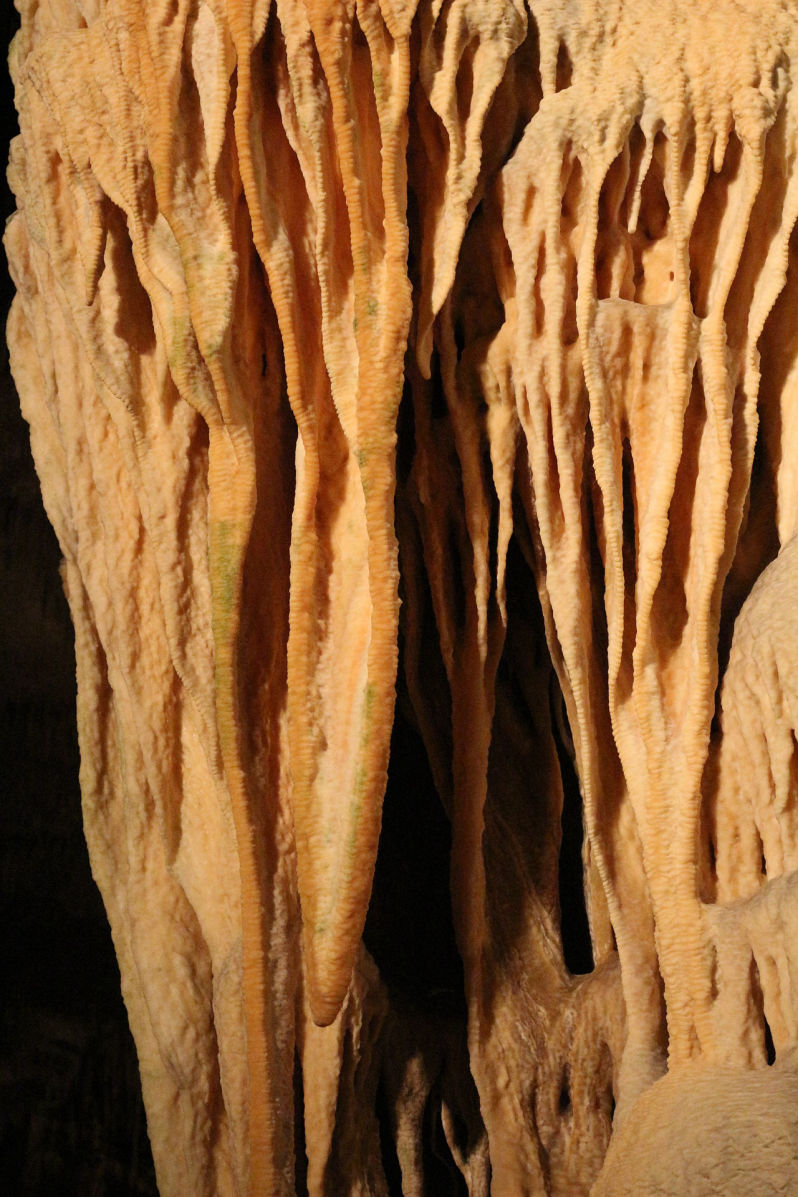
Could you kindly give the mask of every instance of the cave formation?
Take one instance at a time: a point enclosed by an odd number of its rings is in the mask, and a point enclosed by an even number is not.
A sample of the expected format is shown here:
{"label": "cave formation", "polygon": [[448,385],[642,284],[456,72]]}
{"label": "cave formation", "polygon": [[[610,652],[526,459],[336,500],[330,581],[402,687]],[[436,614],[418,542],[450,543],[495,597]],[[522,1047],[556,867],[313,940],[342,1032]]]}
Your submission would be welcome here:
{"label": "cave formation", "polygon": [[10,59],[20,123],[8,170],[17,205],[4,239],[17,291],[8,324],[11,359],[75,628],[83,817],[91,864],[111,924],[162,1197],[293,1194],[767,1194],[798,1187],[798,746],[798,256],[798,106],[791,80],[798,14],[776,0],[227,0],[24,0]]}

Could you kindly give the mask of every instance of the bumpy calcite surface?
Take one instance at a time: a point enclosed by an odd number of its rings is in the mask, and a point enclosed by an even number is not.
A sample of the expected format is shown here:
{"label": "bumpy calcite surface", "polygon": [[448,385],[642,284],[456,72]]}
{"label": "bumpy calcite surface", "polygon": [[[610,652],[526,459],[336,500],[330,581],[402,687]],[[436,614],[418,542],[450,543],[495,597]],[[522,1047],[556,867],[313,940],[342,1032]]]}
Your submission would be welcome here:
{"label": "bumpy calcite surface", "polygon": [[[8,326],[12,361],[49,515],[58,533],[75,629],[85,825],[93,869],[108,910],[136,1047],[162,1194],[289,1194],[304,1149],[310,1193],[385,1193],[386,1131],[392,1131],[405,1194],[424,1193],[430,1133],[447,1146],[471,1193],[631,1193],[777,1193],[797,1188],[798,762],[798,342],[796,10],[772,0],[422,0],[25,1],[11,59],[21,126],[9,170],[18,205],[5,241],[18,291]],[[399,1000],[361,943],[378,845],[397,686],[451,825],[451,905],[465,984],[463,1018]],[[583,798],[585,886],[595,969],[574,977],[563,962],[558,891],[562,745],[570,742]],[[766,1068],[765,1017],[777,1062]],[[305,1149],[294,1135],[303,1107]]]}

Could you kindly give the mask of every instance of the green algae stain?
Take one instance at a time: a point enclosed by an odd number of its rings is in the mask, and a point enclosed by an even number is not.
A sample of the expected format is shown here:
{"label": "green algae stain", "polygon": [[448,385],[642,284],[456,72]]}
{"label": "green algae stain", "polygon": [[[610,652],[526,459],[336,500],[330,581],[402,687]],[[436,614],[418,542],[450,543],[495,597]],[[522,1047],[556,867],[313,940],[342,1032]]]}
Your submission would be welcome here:
{"label": "green algae stain", "polygon": [[214,645],[214,676],[220,744],[223,755],[235,754],[238,734],[234,709],[233,684],[235,646],[234,637],[237,614],[237,602],[244,540],[241,523],[233,520],[224,519],[211,523],[209,553],[210,575],[212,598],[212,621]]}
{"label": "green algae stain", "polygon": [[366,747],[370,739],[374,704],[376,695],[375,691],[375,687],[373,683],[368,683],[365,690],[363,705],[363,731],[361,735],[361,751]]}
{"label": "green algae stain", "polygon": [[[347,880],[352,874],[352,867],[356,853],[358,829],[362,813],[362,798],[359,796],[350,806],[350,826],[345,845],[345,858],[346,862],[345,873]],[[359,769],[355,781],[355,792],[361,796],[365,786],[365,770]]]}
{"label": "green algae stain", "polygon": [[211,526],[210,568],[215,620],[219,622],[219,631],[228,630],[234,613],[235,604],[242,551],[240,540],[240,530],[236,522],[231,520],[221,520]]}
{"label": "green algae stain", "polygon": [[[353,794],[349,809],[349,829],[345,844],[346,876],[351,875],[353,861],[357,850],[358,831],[363,809],[363,804],[366,797],[368,779],[366,767],[361,760],[354,777]],[[374,683],[368,683],[364,694],[362,714],[362,727],[359,746],[361,755],[365,753],[371,741],[374,705],[376,694]]]}
{"label": "green algae stain", "polygon": [[[343,857],[340,871],[334,879],[333,891],[326,909],[318,915],[313,924],[313,936],[324,936],[329,930],[332,917],[335,911],[342,883],[347,884],[352,878],[359,848],[358,840],[368,782],[367,770],[362,762],[358,765],[353,782],[352,794],[347,813],[348,828],[343,847]],[[359,746],[361,754],[365,752],[371,740],[376,690],[374,683],[368,683],[365,689],[362,708],[362,728]],[[329,843],[329,827],[325,839]]]}

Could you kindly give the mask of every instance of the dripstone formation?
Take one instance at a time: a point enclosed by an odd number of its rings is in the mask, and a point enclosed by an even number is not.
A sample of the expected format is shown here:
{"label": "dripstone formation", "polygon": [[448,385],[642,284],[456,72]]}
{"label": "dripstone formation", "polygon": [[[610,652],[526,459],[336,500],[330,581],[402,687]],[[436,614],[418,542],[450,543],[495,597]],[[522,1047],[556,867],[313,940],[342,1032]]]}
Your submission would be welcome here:
{"label": "dripstone formation", "polygon": [[21,123],[8,171],[18,207],[4,238],[18,292],[8,321],[12,363],[75,625],[83,809],[90,858],[114,936],[162,1197],[432,1194],[763,1195],[798,1191],[798,250],[798,9],[777,0],[25,0],[10,60]]}

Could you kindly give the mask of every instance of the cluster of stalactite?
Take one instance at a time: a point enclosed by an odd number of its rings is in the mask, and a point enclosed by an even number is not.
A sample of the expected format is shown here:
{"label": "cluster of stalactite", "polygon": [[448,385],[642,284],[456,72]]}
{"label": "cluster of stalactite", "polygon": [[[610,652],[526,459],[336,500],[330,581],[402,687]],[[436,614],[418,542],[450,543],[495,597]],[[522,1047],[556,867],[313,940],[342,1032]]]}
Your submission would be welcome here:
{"label": "cluster of stalactite", "polygon": [[[798,107],[791,85],[798,17],[777,0],[528,0],[26,0],[10,60],[21,123],[8,172],[18,203],[5,240],[18,292],[8,325],[12,362],[75,624],[84,823],[94,874],[107,907],[137,1052],[159,1185],[164,1196],[380,1193],[571,1194],[596,1191],[686,1192],[639,1180],[648,1166],[678,1172],[691,1093],[713,1092],[724,1190],[730,1193],[748,1142],[726,1109],[770,1110],[782,1148],[798,1135],[788,1049],[797,1042],[798,643],[798,308]],[[648,1153],[623,1131],[633,1108],[659,1128]]]}

